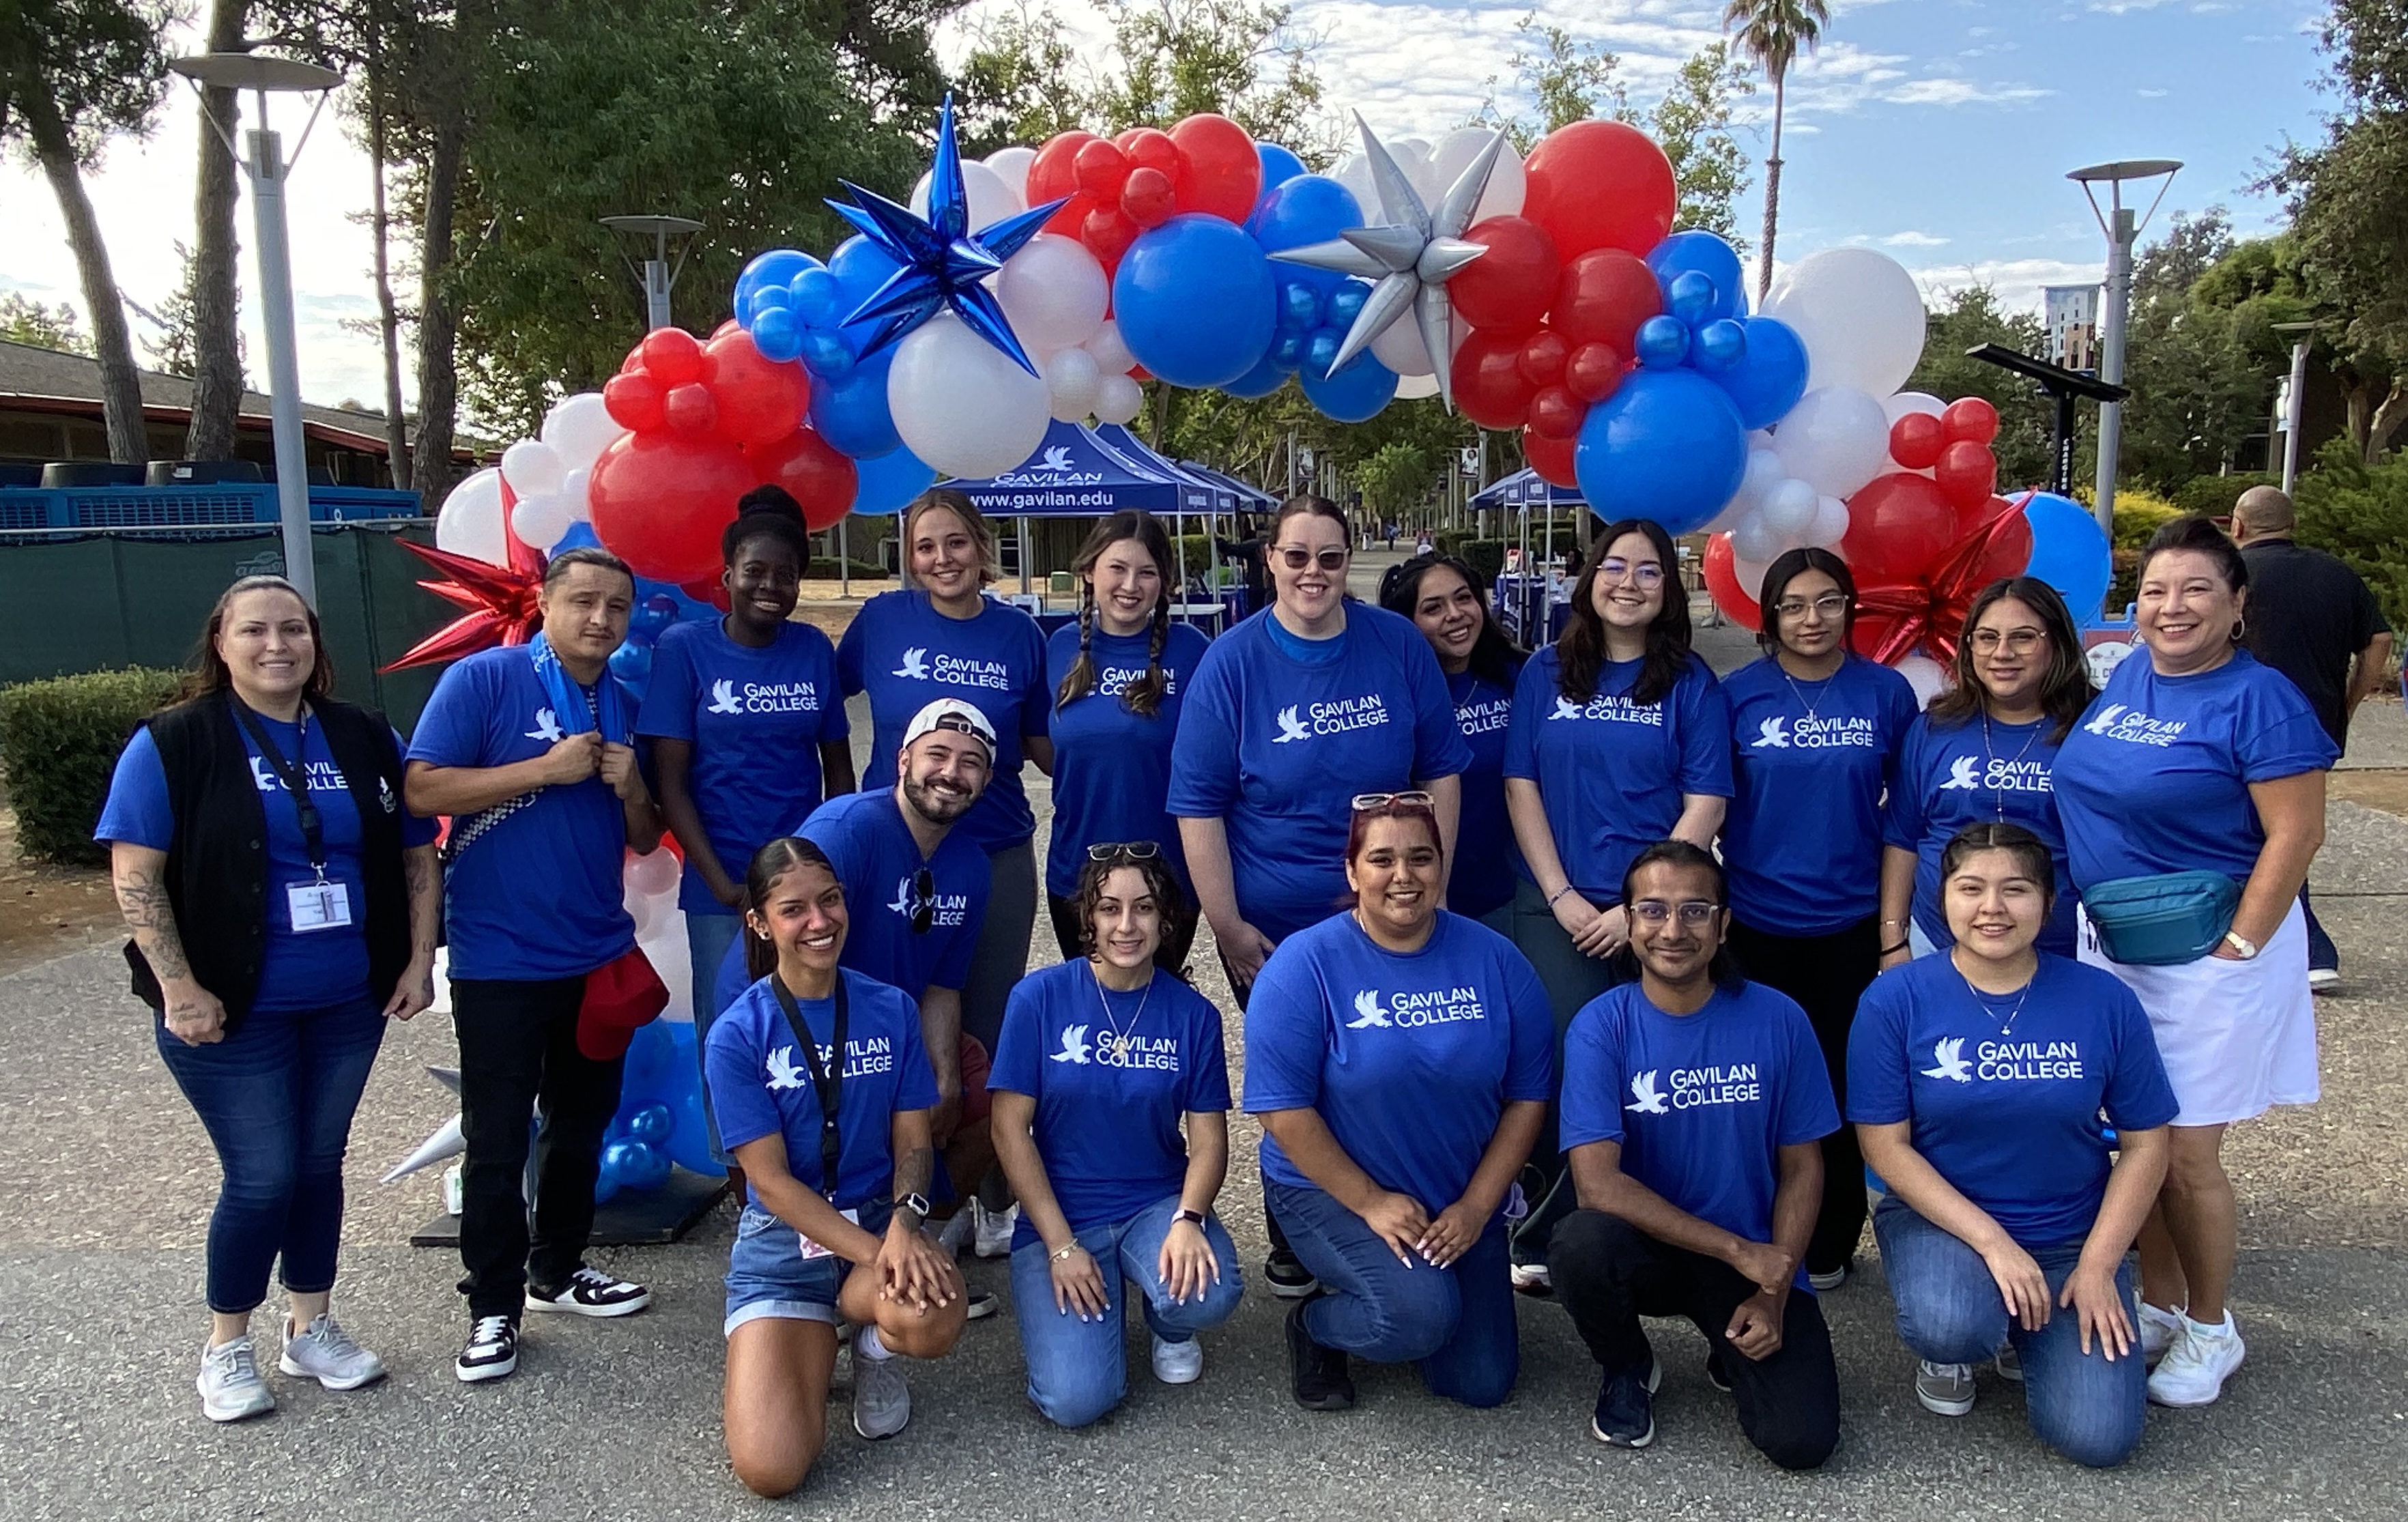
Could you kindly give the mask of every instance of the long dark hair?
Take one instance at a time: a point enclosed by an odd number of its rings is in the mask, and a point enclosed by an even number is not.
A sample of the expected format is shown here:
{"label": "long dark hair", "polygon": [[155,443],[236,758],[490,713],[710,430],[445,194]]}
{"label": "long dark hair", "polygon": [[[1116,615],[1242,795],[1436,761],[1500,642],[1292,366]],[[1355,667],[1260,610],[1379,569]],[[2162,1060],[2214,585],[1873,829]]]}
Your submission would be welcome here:
{"label": "long dark hair", "polygon": [[1596,696],[1597,681],[1607,655],[1604,620],[1595,608],[1594,590],[1610,546],[1625,536],[1637,533],[1646,538],[1658,556],[1663,574],[1660,609],[1646,627],[1641,668],[1628,699],[1641,708],[1657,703],[1673,692],[1691,662],[1691,627],[1686,596],[1680,582],[1677,551],[1669,534],[1655,521],[1633,518],[1612,523],[1591,541],[1591,552],[1574,586],[1565,629],[1557,640],[1560,691],[1565,698],[1584,705]]}
{"label": "long dark hair", "polygon": [[1758,605],[1761,615],[1761,628],[1756,641],[1769,655],[1780,651],[1779,616],[1773,610],[1791,581],[1809,570],[1819,570],[1831,577],[1847,600],[1841,644],[1843,656],[1853,646],[1853,629],[1857,609],[1857,589],[1852,573],[1844,561],[1828,549],[1811,547],[1787,551],[1774,559],[1767,568],[1759,593]]}
{"label": "long dark hair", "polygon": [[1469,672],[1481,682],[1510,691],[1526,656],[1502,631],[1490,606],[1486,583],[1476,569],[1457,556],[1435,553],[1412,557],[1384,572],[1380,588],[1380,606],[1411,619],[1414,615],[1424,582],[1431,571],[1443,568],[1460,576],[1482,607],[1482,627],[1469,656]]}
{"label": "long dark hair", "polygon": [[313,648],[313,665],[303,689],[305,700],[322,700],[332,693],[336,677],[324,643],[318,612],[288,580],[280,575],[257,575],[242,577],[227,587],[214,604],[170,704],[232,691],[231,670],[216,648],[235,598],[252,592],[276,591],[292,596],[304,610]]}
{"label": "long dark hair", "polygon": [[1124,509],[1098,523],[1074,557],[1070,568],[1081,580],[1079,654],[1056,692],[1056,710],[1086,695],[1094,687],[1096,672],[1091,653],[1096,604],[1092,574],[1103,553],[1112,545],[1134,538],[1154,561],[1162,587],[1151,618],[1147,674],[1125,687],[1121,696],[1125,709],[1141,716],[1154,717],[1166,695],[1168,677],[1161,665],[1170,622],[1170,605],[1176,582],[1170,541],[1156,519],[1143,510]]}
{"label": "long dark hair", "polygon": [[1106,882],[1111,872],[1125,868],[1139,871],[1157,907],[1161,934],[1153,958],[1157,969],[1180,976],[1183,969],[1170,961],[1170,948],[1179,942],[1189,912],[1185,897],[1161,854],[1147,857],[1122,855],[1100,861],[1090,858],[1082,862],[1074,898],[1074,917],[1080,932],[1081,946],[1062,948],[1066,955],[1092,955],[1095,949],[1094,917]]}
{"label": "long dark hair", "polygon": [[1984,711],[1987,695],[1975,671],[1971,633],[1984,614],[2000,601],[2013,599],[2023,603],[2038,615],[2050,645],[2050,657],[2041,692],[2042,711],[2056,722],[2049,742],[2061,743],[2095,696],[2079,634],[2060,595],[2050,584],[2034,578],[2020,576],[1997,580],[1979,592],[1971,605],[1959,637],[1953,668],[1955,684],[1933,700],[1928,711],[1934,725],[1966,724]]}
{"label": "long dark hair", "polygon": [[[1659,864],[1705,872],[1713,882],[1713,900],[1719,907],[1728,911],[1727,874],[1722,863],[1712,854],[1686,840],[1667,840],[1647,846],[1632,858],[1622,882],[1622,903],[1627,906],[1632,901],[1636,879],[1643,869]],[[1748,981],[1742,967],[1729,949],[1727,926],[1724,939],[1708,965],[1709,980],[1719,989],[1737,993]],[[1627,941],[1612,959],[1621,982],[1637,982],[1642,969],[1630,944]]]}
{"label": "long dark hair", "polygon": [[[817,867],[836,878],[841,891],[841,879],[819,846],[804,838],[790,836],[770,840],[752,855],[745,879],[743,910],[767,919],[767,904],[778,882],[796,867]],[[773,940],[753,931],[749,921],[743,926],[746,976],[753,983],[769,974],[777,965],[778,954]]]}

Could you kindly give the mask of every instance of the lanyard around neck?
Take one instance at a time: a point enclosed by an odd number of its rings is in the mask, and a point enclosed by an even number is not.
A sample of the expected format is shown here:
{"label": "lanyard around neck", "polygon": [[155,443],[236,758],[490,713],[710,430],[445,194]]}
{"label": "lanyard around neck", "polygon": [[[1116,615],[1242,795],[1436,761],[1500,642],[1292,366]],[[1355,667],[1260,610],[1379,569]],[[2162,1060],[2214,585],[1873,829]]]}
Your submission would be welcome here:
{"label": "lanyard around neck", "polygon": [[[228,700],[237,719],[294,802],[307,854],[314,872],[322,881],[326,861],[322,817],[308,792],[306,774],[281,753],[256,714],[245,704],[230,694]],[[303,707],[300,716],[300,750],[306,763],[308,709]]]}

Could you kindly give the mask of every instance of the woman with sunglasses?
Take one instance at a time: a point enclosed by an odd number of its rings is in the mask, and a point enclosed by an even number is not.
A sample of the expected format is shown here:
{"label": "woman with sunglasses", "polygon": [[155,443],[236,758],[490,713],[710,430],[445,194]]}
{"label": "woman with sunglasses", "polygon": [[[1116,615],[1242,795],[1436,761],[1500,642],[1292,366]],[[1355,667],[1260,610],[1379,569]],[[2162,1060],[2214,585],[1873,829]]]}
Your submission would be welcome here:
{"label": "woman with sunglasses", "polygon": [[[1897,781],[1899,756],[1918,706],[1905,677],[1850,650],[1856,592],[1846,564],[1826,549],[1785,552],[1769,567],[1761,588],[1765,656],[1728,677],[1723,687],[1730,708],[1735,786],[1721,845],[1729,874],[1732,915],[1727,942],[1753,978],[1784,993],[1805,1010],[1820,1041],[1835,1093],[1844,1110],[1848,1033],[1858,999],[1878,971],[1881,955],[1904,942],[1904,929],[1879,926],[1883,848],[1881,804]],[[1863,1165],[1853,1132],[1844,1127],[1824,1139],[1824,1199],[1805,1262],[1813,1288],[1834,1289],[1844,1281],[1868,1216]]]}
{"label": "woman with sunglasses", "polygon": [[1431,1392],[1476,1408],[1501,1403],[1518,1377],[1518,1342],[1509,1271],[1505,1207],[1541,1127],[1552,1089],[1554,1027],[1537,974],[1504,937],[1438,907],[1446,882],[1443,841],[1428,795],[1369,794],[1354,799],[1343,863],[1354,907],[1289,937],[1266,963],[1246,1016],[1245,1107],[1265,1127],[1259,1160],[1268,1202],[1323,1293],[1292,1308],[1285,1326],[1295,1400],[1308,1410],[1345,1410],[1354,1401],[1349,1355],[1382,1362],[1415,1361]]}
{"label": "woman with sunglasses", "polygon": [[1111,1412],[1127,1393],[1123,1319],[1134,1295],[1151,1331],[1153,1373],[1165,1385],[1200,1379],[1204,1355],[1195,1334],[1226,1321],[1242,1287],[1233,1242],[1211,1210],[1226,1173],[1228,1089],[1220,1012],[1179,977],[1169,952],[1187,912],[1182,893],[1153,840],[1086,846],[1073,903],[1080,933],[1066,945],[1085,952],[1029,976],[1012,993],[992,1078],[996,1154],[1022,1203],[1011,1258],[1013,1295],[1033,1404],[1063,1428],[1084,1427]]}
{"label": "woman with sunglasses", "polygon": [[1168,590],[1176,582],[1169,539],[1151,514],[1128,509],[1099,522],[1071,563],[1082,589],[1077,622],[1055,631],[1047,646],[1047,679],[1054,705],[1050,725],[1054,751],[1054,815],[1046,878],[1050,915],[1065,958],[1075,958],[1085,934],[1078,899],[1081,869],[1091,843],[1144,840],[1155,844],[1187,911],[1163,920],[1167,966],[1183,968],[1196,926],[1177,825],[1167,811],[1171,754],[1183,695],[1210,641],[1192,625],[1171,624]]}
{"label": "woman with sunglasses", "polygon": [[2060,596],[2044,582],[2021,576],[1994,582],[1975,596],[1954,657],[1954,682],[1909,728],[1885,811],[1881,922],[1885,969],[1954,944],[1941,900],[1942,853],[1957,832],[1976,823],[2016,823],[2047,843],[2060,892],[2040,940],[2041,950],[2064,957],[2074,955],[2074,902],[2051,773],[2058,749],[2094,696],[2079,636]]}

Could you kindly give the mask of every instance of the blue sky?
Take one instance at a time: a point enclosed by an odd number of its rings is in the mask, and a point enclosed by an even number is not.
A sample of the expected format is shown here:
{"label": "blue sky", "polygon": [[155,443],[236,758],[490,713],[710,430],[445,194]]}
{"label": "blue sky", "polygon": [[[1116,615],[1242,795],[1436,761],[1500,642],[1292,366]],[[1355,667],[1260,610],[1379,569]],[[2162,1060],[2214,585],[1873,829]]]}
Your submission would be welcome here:
{"label": "blue sky", "polygon": [[[1832,0],[1833,20],[1821,50],[1792,74],[1780,251],[1785,260],[1847,241],[1885,247],[1936,294],[1972,280],[1988,280],[2009,305],[2037,309],[2040,285],[2098,279],[2102,238],[2067,169],[2109,158],[2168,157],[2186,161],[2159,216],[2224,203],[2244,233],[2280,223],[2280,207],[2246,189],[2284,136],[2313,137],[2332,99],[2316,90],[2319,5],[2310,0]],[[1382,135],[1440,134],[1466,120],[1511,68],[1514,24],[1535,0],[1444,4],[1378,0],[1293,0],[1294,23],[1319,41],[1317,59],[1333,109],[1358,108]],[[371,314],[366,159],[326,122],[312,137],[292,181],[294,251],[304,394],[323,403],[380,395],[375,338],[350,326]],[[179,91],[150,139],[114,144],[92,187],[122,287],[135,300],[155,306],[178,278],[172,240],[189,237],[196,110]],[[1720,0],[1536,0],[1541,19],[1616,51],[1636,102],[1651,106],[1673,67],[1717,35]],[[0,289],[82,305],[52,197],[37,174],[13,161],[0,167]],[[1054,0],[1067,21],[1098,48],[1106,33],[1084,0]],[[245,210],[243,272],[253,372],[265,371],[250,293],[254,280]],[[1760,156],[1770,95],[1750,101],[1746,146]],[[1741,200],[1740,226],[1752,237],[1760,215],[1761,172]],[[945,37],[954,50],[975,9]]]}

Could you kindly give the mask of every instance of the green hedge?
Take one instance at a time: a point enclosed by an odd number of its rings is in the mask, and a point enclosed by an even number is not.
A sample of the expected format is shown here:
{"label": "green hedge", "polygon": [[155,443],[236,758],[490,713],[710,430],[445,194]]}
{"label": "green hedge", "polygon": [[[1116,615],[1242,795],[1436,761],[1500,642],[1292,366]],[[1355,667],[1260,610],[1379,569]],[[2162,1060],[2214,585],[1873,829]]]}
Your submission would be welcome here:
{"label": "green hedge", "polygon": [[118,755],[135,726],[172,695],[179,673],[153,668],[127,668],[0,687],[0,764],[17,816],[20,853],[29,858],[69,864],[103,864],[108,856],[92,840]]}

